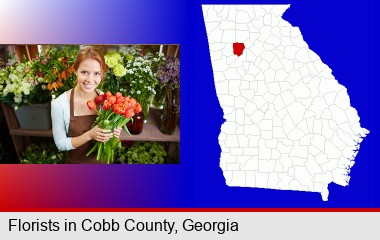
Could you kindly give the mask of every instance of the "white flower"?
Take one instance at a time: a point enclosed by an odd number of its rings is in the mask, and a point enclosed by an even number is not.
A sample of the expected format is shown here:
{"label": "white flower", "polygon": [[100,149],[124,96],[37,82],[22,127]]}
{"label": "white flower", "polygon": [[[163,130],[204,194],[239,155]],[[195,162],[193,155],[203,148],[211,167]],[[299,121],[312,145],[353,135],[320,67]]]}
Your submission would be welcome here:
{"label": "white flower", "polygon": [[6,86],[6,90],[7,88],[9,92],[14,92],[16,88],[15,84],[11,83],[13,84],[9,84]]}
{"label": "white flower", "polygon": [[12,59],[8,59],[8,61],[7,65],[10,66],[16,63],[18,61],[14,58],[10,58]]}
{"label": "white flower", "polygon": [[18,77],[14,74],[10,74],[9,77],[9,79],[13,82],[14,82],[18,81]]}
{"label": "white flower", "polygon": [[20,103],[22,100],[22,95],[15,95],[14,98],[15,103]]}
{"label": "white flower", "polygon": [[139,95],[140,93],[141,95],[141,91],[139,89],[136,93]]}
{"label": "white flower", "polygon": [[16,68],[16,72],[17,71],[20,73],[24,72],[24,67],[20,65],[19,64]]}
{"label": "white flower", "polygon": [[25,95],[29,95],[30,93],[30,89],[29,88],[25,88],[24,87],[23,92]]}

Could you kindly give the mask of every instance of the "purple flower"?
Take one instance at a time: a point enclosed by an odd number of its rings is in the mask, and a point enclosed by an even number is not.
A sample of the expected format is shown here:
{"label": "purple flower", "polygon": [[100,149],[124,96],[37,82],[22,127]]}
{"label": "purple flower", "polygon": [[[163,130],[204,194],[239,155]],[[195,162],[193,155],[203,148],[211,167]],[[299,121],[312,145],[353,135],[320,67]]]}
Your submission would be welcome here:
{"label": "purple flower", "polygon": [[157,76],[163,84],[172,83],[179,83],[180,77],[180,60],[177,58],[172,58],[167,58],[160,66],[157,71]]}

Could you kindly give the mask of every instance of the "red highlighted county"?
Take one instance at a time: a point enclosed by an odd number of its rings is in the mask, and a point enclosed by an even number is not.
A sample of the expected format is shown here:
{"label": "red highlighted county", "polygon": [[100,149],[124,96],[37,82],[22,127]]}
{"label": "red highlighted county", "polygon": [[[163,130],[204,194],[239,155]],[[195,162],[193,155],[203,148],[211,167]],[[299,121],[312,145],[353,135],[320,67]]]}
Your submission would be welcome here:
{"label": "red highlighted county", "polygon": [[236,42],[234,43],[233,44],[233,51],[234,55],[237,55],[238,57],[242,55],[245,48],[245,47],[244,43],[240,43]]}

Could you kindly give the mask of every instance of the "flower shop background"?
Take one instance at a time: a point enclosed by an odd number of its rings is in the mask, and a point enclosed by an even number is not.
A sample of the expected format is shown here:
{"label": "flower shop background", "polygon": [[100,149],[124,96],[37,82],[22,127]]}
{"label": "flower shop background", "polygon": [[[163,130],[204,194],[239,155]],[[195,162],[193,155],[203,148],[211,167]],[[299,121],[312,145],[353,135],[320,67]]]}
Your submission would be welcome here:
{"label": "flower shop background", "polygon": [[[0,143],[0,163],[64,163],[65,154],[57,150],[51,137],[50,101],[75,85],[75,81],[73,65],[79,45],[2,45],[0,51],[0,98],[2,111],[0,117],[2,139]],[[141,114],[136,114],[128,125],[130,135],[123,131],[120,148],[115,153],[115,163],[145,164],[158,163],[179,163],[179,146],[180,138],[179,128],[180,100],[179,96],[180,84],[180,60],[180,50],[179,45],[95,45],[104,52],[108,69],[105,79],[99,87],[103,91],[120,92],[124,95],[132,97],[142,104],[143,110]],[[3,146],[15,146],[6,148]]]}

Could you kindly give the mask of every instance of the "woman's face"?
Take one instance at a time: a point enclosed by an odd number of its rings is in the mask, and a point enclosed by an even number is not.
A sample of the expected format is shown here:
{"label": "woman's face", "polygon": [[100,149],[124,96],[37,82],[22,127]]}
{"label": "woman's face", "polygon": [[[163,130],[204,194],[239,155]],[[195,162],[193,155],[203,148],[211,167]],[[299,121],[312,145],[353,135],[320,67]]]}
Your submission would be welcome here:
{"label": "woman's face", "polygon": [[79,66],[77,72],[76,70],[77,80],[77,86],[83,91],[89,93],[94,91],[97,87],[101,81],[101,67],[99,62],[93,59],[85,59]]}

